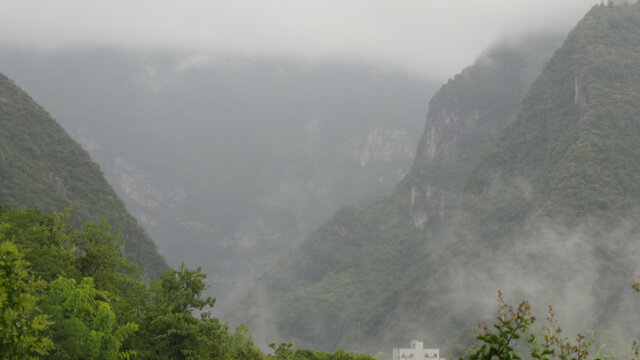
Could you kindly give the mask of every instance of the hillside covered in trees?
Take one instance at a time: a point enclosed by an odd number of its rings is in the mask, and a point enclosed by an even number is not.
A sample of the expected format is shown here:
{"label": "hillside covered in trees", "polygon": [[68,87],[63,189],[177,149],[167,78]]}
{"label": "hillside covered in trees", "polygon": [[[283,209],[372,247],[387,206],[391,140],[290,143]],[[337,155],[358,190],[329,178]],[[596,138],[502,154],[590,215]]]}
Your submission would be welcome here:
{"label": "hillside covered in trees", "polygon": [[78,225],[88,220],[97,221],[107,219],[123,240],[127,257],[145,269],[149,276],[156,277],[168,268],[164,260],[157,252],[154,244],[137,222],[127,211],[123,203],[106,181],[101,171],[79,144],[72,140],[50,115],[7,77],[0,73],[0,202],[21,208],[32,207],[48,212],[54,211],[61,212],[68,207],[73,206],[72,222]]}
{"label": "hillside covered in trees", "polygon": [[[593,7],[559,46],[557,38],[536,38],[496,46],[448,82],[431,100],[426,126],[411,172],[393,191],[366,204],[344,207],[266,274],[230,317],[233,323],[246,323],[234,330],[211,314],[215,300],[205,296],[207,278],[200,270],[168,269],[153,246],[103,180],[99,170],[40,107],[5,77],[0,78],[0,159],[1,201],[10,204],[0,206],[0,358],[95,359],[373,359],[352,350],[376,353],[416,337],[468,360],[518,359],[569,360],[616,358],[618,346],[631,348],[639,358],[640,345],[628,346],[637,335],[637,279],[640,251],[638,213],[640,190],[640,5],[607,3]],[[475,346],[464,350],[475,323],[492,318],[498,293],[498,321],[477,328]],[[526,298],[539,307],[552,304],[546,314],[533,309],[528,301],[510,307],[502,294],[510,298]],[[264,354],[257,345],[269,344],[275,354]],[[573,332],[583,332],[573,341],[567,339]],[[76,205],[70,213],[63,210],[70,204]]]}
{"label": "hillside covered in trees", "polygon": [[329,218],[338,207],[371,198],[394,187],[410,169],[429,98],[437,88],[438,83],[399,72],[387,72],[362,64],[319,63],[312,66],[285,59],[224,57],[216,61],[184,53],[85,48],[43,52],[28,49],[0,46],[1,69],[50,112],[71,137],[78,141],[100,167],[108,181],[155,243],[170,266],[178,267],[183,260],[191,267],[200,266],[209,276],[219,312],[227,311],[244,295],[255,279],[300,242],[306,234]]}
{"label": "hillside covered in trees", "polygon": [[421,139],[412,172],[391,193],[363,206],[343,207],[331,220],[307,236],[303,245],[289,254],[260,280],[235,313],[236,320],[247,323],[258,339],[275,335],[309,346],[313,344],[329,349],[349,344],[372,351],[409,338],[419,338],[453,352],[476,322],[488,317],[497,291],[528,298],[537,304],[556,304],[569,329],[582,330],[597,329],[627,342],[638,318],[631,292],[639,252],[637,210],[640,167],[638,152],[640,117],[640,4],[610,4],[594,6],[544,65],[544,52],[523,46],[509,50],[497,48],[449,81],[431,100],[425,133]]}
{"label": "hillside covered in trees", "polygon": [[0,214],[0,359],[30,359],[270,359],[365,360],[374,358],[341,350],[332,354],[301,349],[292,349],[290,344],[272,344],[275,355],[264,355],[252,342],[245,329],[241,327],[233,331],[210,315],[215,299],[201,297],[207,286],[204,274],[199,270],[190,270],[184,267],[163,273],[159,279],[150,283],[142,278],[140,269],[125,258],[119,250],[122,242],[111,233],[107,222],[96,223],[88,222],[78,228],[69,224],[69,213],[46,215],[34,209],[16,210],[2,205]]}
{"label": "hillside covered in trees", "polygon": [[[524,41],[496,45],[473,64],[448,81],[431,99],[425,133],[420,141],[411,173],[390,194],[381,196],[369,204],[343,208],[328,222],[307,236],[303,244],[285,257],[261,279],[230,319],[235,322],[248,324],[258,339],[265,333],[265,343],[276,334],[308,346],[315,345],[330,348],[352,344],[375,347],[380,337],[388,337],[389,317],[406,299],[402,294],[428,272],[426,243],[442,236],[444,224],[451,219],[466,175],[487,145],[517,113],[519,105],[527,90],[559,42],[556,36],[529,38]],[[398,322],[392,339],[385,339],[387,345],[401,342],[412,334],[405,327],[407,322]]]}
{"label": "hillside covered in trees", "polygon": [[[255,346],[243,326],[232,330],[210,314],[216,299],[203,296],[209,285],[200,269],[192,270],[182,266],[177,270],[169,269],[157,252],[153,243],[130,215],[104,179],[98,167],[89,157],[42,108],[5,76],[0,75],[0,196],[0,281],[0,359],[270,359],[367,360],[373,357],[341,350],[331,353],[294,348],[288,343],[271,344],[274,354],[265,354]],[[112,228],[108,221],[117,224]]]}

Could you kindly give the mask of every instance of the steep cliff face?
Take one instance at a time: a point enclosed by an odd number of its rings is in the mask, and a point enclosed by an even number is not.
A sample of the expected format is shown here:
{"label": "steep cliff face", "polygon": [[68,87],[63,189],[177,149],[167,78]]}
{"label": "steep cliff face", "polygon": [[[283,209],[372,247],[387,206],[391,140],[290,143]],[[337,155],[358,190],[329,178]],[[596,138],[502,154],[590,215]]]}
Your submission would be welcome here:
{"label": "steep cliff face", "polygon": [[0,202],[19,207],[34,207],[48,212],[53,211],[61,212],[73,205],[72,216],[73,222],[80,223],[88,220],[97,221],[106,218],[123,239],[127,255],[146,270],[148,275],[155,277],[168,268],[162,257],[157,252],[155,246],[133,217],[128,214],[123,203],[107,183],[97,165],[93,163],[86,152],[70,138],[48,113],[4,75],[0,75]]}
{"label": "steep cliff face", "polygon": [[[640,253],[640,227],[638,215],[640,164],[638,147],[640,136],[640,4],[612,6],[596,6],[580,22],[545,66],[523,100],[517,118],[504,129],[478,158],[465,180],[459,208],[441,240],[442,246],[430,244],[421,276],[417,282],[403,292],[396,308],[385,325],[392,334],[406,330],[439,344],[451,344],[452,336],[461,327],[469,328],[489,310],[498,289],[513,297],[528,299],[540,309],[551,304],[563,318],[563,329],[569,333],[597,329],[605,334],[617,336],[623,352],[638,321],[637,302],[629,286],[637,279],[637,259]],[[430,328],[420,325],[429,322]]]}
{"label": "steep cliff face", "polygon": [[474,65],[464,70],[452,79],[431,99],[427,118],[426,129],[420,140],[411,173],[411,211],[413,225],[422,229],[428,222],[443,218],[448,215],[456,208],[463,183],[471,168],[487,145],[507,123],[515,118],[521,101],[525,93],[541,69],[544,62],[559,43],[557,36],[556,37],[530,38],[517,44],[496,46],[482,55]]}
{"label": "steep cliff face", "polygon": [[598,328],[626,340],[639,320],[630,285],[637,277],[637,259],[640,254],[640,227],[637,216],[640,199],[640,65],[640,5],[597,5],[587,14],[548,61],[533,84],[526,90],[532,78],[524,65],[532,58],[502,51],[504,57],[486,56],[447,84],[432,99],[426,126],[411,173],[389,194],[365,206],[345,208],[306,238],[305,242],[266,274],[235,314],[261,335],[260,331],[307,346],[330,348],[349,345],[375,352],[416,337],[453,352],[457,344],[464,343],[476,323],[495,311],[495,293],[501,289],[510,297],[525,297],[542,309],[551,303],[563,317],[563,328],[570,333]]}
{"label": "steep cliff face", "polygon": [[[638,153],[640,107],[636,104],[640,98],[638,60],[640,56],[640,6],[636,5],[596,6],[571,33],[563,46],[549,62],[524,101],[517,121],[502,134],[496,143],[484,154],[466,183],[463,208],[470,216],[465,219],[478,226],[482,238],[491,237],[495,239],[501,234],[513,235],[510,229],[515,220],[499,215],[499,209],[509,208],[527,221],[521,224],[549,220],[573,227],[587,217],[599,218],[610,225],[612,219],[623,217],[635,209],[640,191],[638,183],[640,172]],[[513,195],[499,197],[491,196],[498,186]],[[485,212],[481,220],[477,217],[480,212]]]}
{"label": "steep cliff face", "polygon": [[390,162],[397,159],[414,158],[415,154],[411,136],[405,131],[401,129],[391,129],[375,128],[365,134],[358,134],[349,140],[349,155],[360,164],[361,167],[365,167],[369,164],[377,162]]}
{"label": "steep cliff face", "polygon": [[293,251],[261,278],[233,315],[231,321],[247,323],[258,341],[264,343],[285,339],[300,345],[330,349],[337,347],[355,346],[372,351],[384,350],[383,342],[390,347],[392,338],[410,335],[405,328],[398,327],[392,336],[388,316],[403,304],[403,294],[423,277],[430,243],[437,243],[446,222],[437,220],[449,218],[463,186],[465,176],[470,170],[478,154],[515,115],[526,90],[552,50],[556,40],[549,38],[502,44],[489,51],[473,65],[445,84],[431,100],[425,133],[421,140],[411,173],[390,194],[381,196],[366,205],[347,207],[337,212],[332,219],[308,235],[302,245]]}

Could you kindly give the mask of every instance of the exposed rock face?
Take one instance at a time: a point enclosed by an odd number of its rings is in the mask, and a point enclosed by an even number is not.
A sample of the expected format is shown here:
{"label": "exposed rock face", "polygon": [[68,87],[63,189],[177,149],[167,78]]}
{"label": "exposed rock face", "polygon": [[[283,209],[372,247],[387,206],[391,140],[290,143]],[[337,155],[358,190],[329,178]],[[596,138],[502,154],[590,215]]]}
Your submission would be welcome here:
{"label": "exposed rock face", "polygon": [[[216,311],[220,315],[236,302],[229,294],[241,296],[251,281],[301,240],[306,233],[330,217],[337,208],[358,201],[364,202],[391,188],[407,174],[411,165],[425,112],[425,99],[437,90],[437,83],[406,74],[383,72],[358,64],[319,64],[313,66],[295,61],[225,57],[210,61],[195,60],[187,54],[138,53],[106,49],[81,49],[36,55],[30,51],[0,48],[3,67],[51,111],[101,166],[108,180],[158,244],[170,264],[177,267],[184,260],[189,267],[200,266],[213,280],[208,294],[217,298]],[[219,285],[214,279],[228,279]]]}
{"label": "exposed rock face", "polygon": [[514,46],[507,43],[490,50],[471,66],[452,79],[431,99],[425,131],[419,143],[410,177],[411,185],[411,214],[414,226],[421,229],[428,223],[443,218],[456,207],[462,187],[461,179],[465,178],[481,152],[504,126],[516,117],[518,107],[527,90],[541,69],[544,62],[558,43],[557,39],[546,38],[527,41],[526,45]]}
{"label": "exposed rock face", "polygon": [[[251,329],[257,341],[286,339],[302,346],[330,349],[347,345],[374,352],[410,337],[427,339],[449,350],[469,339],[468,330],[494,310],[496,289],[506,290],[505,294],[567,309],[583,325],[585,314],[594,317],[595,326],[600,329],[608,322],[629,335],[639,322],[622,293],[633,281],[640,247],[637,211],[640,200],[640,105],[640,66],[640,4],[621,7],[595,7],[537,75],[556,42],[526,42],[528,46],[497,48],[447,83],[431,101],[426,128],[410,175],[388,196],[381,196],[367,205],[342,208],[331,220],[307,236],[303,244],[266,273],[234,314]],[[603,232],[602,222],[614,230]]]}
{"label": "exposed rock face", "polygon": [[[423,229],[425,224],[431,219],[439,219],[445,217],[447,201],[453,201],[456,197],[452,198],[446,192],[442,185],[434,181],[423,182],[422,178],[429,175],[429,171],[435,169],[438,165],[452,168],[458,166],[466,158],[475,154],[469,152],[469,147],[459,143],[467,134],[475,129],[476,123],[481,116],[480,110],[476,109],[466,112],[460,107],[449,108],[445,106],[430,111],[425,131],[419,144],[414,164],[413,172],[420,178],[412,182],[411,189],[411,212],[413,219],[413,225],[418,228]],[[470,68],[463,73],[462,81],[473,81],[469,75]],[[513,89],[523,93],[524,89]],[[508,120],[507,116],[504,121]]]}
{"label": "exposed rock face", "polygon": [[133,165],[128,163],[122,157],[117,157],[115,161],[114,172],[119,175],[119,185],[124,191],[127,198],[132,200],[143,207],[154,208],[158,206],[160,202],[161,193],[160,190],[152,186],[148,181],[144,173]]}
{"label": "exposed rock face", "polygon": [[436,188],[429,185],[424,185],[420,187],[415,184],[412,184],[411,189],[411,214],[413,218],[413,225],[418,228],[424,229],[424,226],[432,217],[443,218],[445,214],[445,208],[443,192],[440,191]]}
{"label": "exposed rock face", "polygon": [[406,158],[410,159],[414,157],[415,153],[413,149],[412,139],[407,132],[399,129],[389,129],[373,128],[366,136],[357,135],[350,140],[350,154],[354,160],[358,161],[361,167],[366,167],[369,163],[378,161],[385,162]]}
{"label": "exposed rock face", "polygon": [[438,161],[443,162],[453,163],[462,159],[467,153],[466,149],[458,146],[458,140],[474,126],[476,121],[480,118],[480,111],[474,110],[467,114],[462,114],[459,109],[448,109],[444,108],[433,114],[427,123],[425,132],[423,136],[424,140],[420,142],[418,152],[419,156],[416,159],[416,166],[424,169]]}
{"label": "exposed rock face", "polygon": [[188,197],[184,186],[162,187],[153,184],[150,178],[138,167],[118,155],[114,162],[113,171],[118,177],[118,186],[124,191],[126,198],[145,208],[156,208],[161,205],[167,206],[166,202],[182,202]]}
{"label": "exposed rock face", "polygon": [[[411,308],[412,322],[428,319],[440,334],[432,335],[439,344],[445,341],[446,327],[479,314],[482,300],[493,298],[497,289],[539,305],[552,304],[563,317],[563,328],[570,333],[594,328],[617,337],[625,345],[637,324],[637,299],[631,300],[623,295],[637,278],[634,273],[640,248],[637,211],[640,200],[640,161],[638,145],[640,141],[640,4],[618,6],[595,6],[569,35],[563,46],[556,51],[521,103],[517,119],[509,124],[484,152],[467,178],[450,235],[440,241],[450,250],[442,262],[434,255],[429,270],[442,266],[440,273],[427,275],[408,292],[398,309]],[[459,300],[463,294],[473,294],[473,301]],[[432,314],[416,320],[414,314]],[[447,300],[456,304],[445,311]],[[433,293],[450,294],[438,299]]]}
{"label": "exposed rock face", "polygon": [[[267,344],[279,337],[302,346],[327,349],[354,345],[375,352],[404,336],[414,336],[406,324],[424,327],[425,312],[411,312],[407,319],[390,315],[396,310],[405,312],[416,307],[416,303],[404,302],[405,292],[423,279],[435,276],[443,266],[430,266],[429,256],[444,255],[431,249],[441,244],[440,232],[448,231],[449,216],[456,208],[465,179],[478,155],[505,125],[515,117],[526,90],[557,42],[552,39],[535,42],[528,41],[526,46],[504,45],[492,50],[482,59],[443,86],[431,100],[425,132],[420,142],[411,173],[397,185],[391,194],[378,196],[372,202],[342,208],[325,224],[307,235],[301,246],[292,251],[259,279],[255,287],[232,314],[230,321],[249,325],[257,342]],[[382,161],[389,154],[404,154],[392,142],[384,143],[380,138],[393,138],[392,134],[375,130],[351,143],[358,144],[360,164],[368,168],[375,159]],[[425,295],[408,299],[420,303],[445,295],[441,288],[429,288]],[[431,226],[438,219],[446,220]]]}

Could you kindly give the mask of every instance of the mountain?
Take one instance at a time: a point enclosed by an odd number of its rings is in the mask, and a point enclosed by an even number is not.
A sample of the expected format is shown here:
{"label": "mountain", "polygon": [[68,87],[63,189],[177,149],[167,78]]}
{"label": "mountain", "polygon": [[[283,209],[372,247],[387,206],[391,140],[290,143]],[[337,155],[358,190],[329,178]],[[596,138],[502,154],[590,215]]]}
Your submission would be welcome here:
{"label": "mountain", "polygon": [[[550,59],[525,96],[517,115],[482,152],[464,178],[453,214],[436,240],[425,245],[429,255],[422,258],[424,273],[415,283],[403,290],[398,305],[388,316],[384,326],[390,333],[409,333],[453,349],[456,342],[462,343],[475,324],[493,312],[497,289],[516,300],[528,299],[538,308],[537,318],[545,319],[545,306],[552,305],[559,316],[565,334],[601,332],[603,337],[616,338],[610,345],[616,351],[628,353],[638,318],[631,284],[638,278],[637,260],[639,253],[637,210],[637,178],[640,174],[638,159],[639,97],[640,5],[597,5],[581,20]],[[427,201],[423,209],[436,206]]]}
{"label": "mountain", "polygon": [[168,268],[163,258],[157,253],[155,245],[136,221],[127,211],[124,204],[108,184],[98,166],[90,158],[80,145],[73,141],[51,116],[5,75],[0,75],[0,202],[17,207],[34,207],[46,212],[54,211],[61,212],[72,205],[72,221],[77,224],[90,220],[97,221],[104,219],[108,220],[123,241],[125,252],[129,258],[145,269],[148,276],[155,277]]}
{"label": "mountain", "polygon": [[437,88],[434,82],[399,73],[386,72],[358,64],[307,64],[284,60],[195,56],[189,54],[128,52],[105,49],[80,49],[43,52],[0,48],[0,58],[7,72],[54,115],[71,136],[82,144],[104,171],[107,179],[156,243],[169,264],[177,268],[183,260],[190,267],[201,266],[213,285],[208,295],[216,297],[216,313],[223,313],[243,296],[255,279],[291,248],[300,243],[306,233],[328,219],[337,208],[356,202],[369,200],[393,187],[410,170],[426,109],[425,101]]}
{"label": "mountain", "polygon": [[351,344],[370,351],[386,350],[416,337],[448,354],[456,354],[456,346],[470,340],[474,325],[495,313],[497,291],[501,289],[512,302],[527,298],[535,305],[538,318],[545,319],[544,308],[552,304],[565,333],[601,334],[613,351],[628,351],[639,318],[631,284],[637,279],[640,250],[638,214],[640,159],[640,4],[609,4],[592,7],[548,61],[532,84],[528,75],[535,74],[541,63],[516,50],[508,59],[522,61],[501,63],[494,50],[447,83],[431,100],[425,132],[420,142],[412,170],[391,195],[381,197],[368,205],[345,208],[306,238],[305,242],[266,273],[234,314],[268,342],[276,336],[313,347],[331,348]]}
{"label": "mountain", "polygon": [[[564,312],[567,323],[580,330],[597,329],[628,342],[638,318],[630,286],[637,278],[637,258],[640,248],[637,216],[639,195],[640,162],[638,146],[640,135],[640,4],[596,5],[579,23],[547,64],[523,101],[517,120],[509,125],[480,159],[467,179],[456,225],[455,239],[459,247],[476,248],[479,244],[485,251],[475,253],[468,265],[477,264],[475,274],[496,274],[503,271],[511,274],[494,280],[494,285],[532,299],[543,305],[553,304]],[[501,257],[509,258],[500,265],[494,261]],[[471,254],[461,251],[461,257],[470,258]],[[470,280],[477,277],[468,273],[466,277]]]}
{"label": "mountain", "polygon": [[346,207],[337,212],[331,220],[309,234],[301,246],[295,249],[264,275],[231,317],[233,321],[247,324],[258,340],[268,342],[283,338],[300,345],[327,349],[354,346],[360,351],[384,351],[424,334],[424,323],[414,329],[416,314],[401,317],[396,312],[410,309],[431,295],[412,300],[403,295],[434,270],[431,260],[432,244],[437,244],[448,234],[447,226],[453,219],[465,181],[482,152],[507,124],[516,117],[521,102],[526,92],[559,42],[555,35],[502,43],[495,46],[480,57],[475,63],[447,82],[430,101],[426,127],[420,142],[411,172],[399,183],[391,194],[381,196],[368,204]]}

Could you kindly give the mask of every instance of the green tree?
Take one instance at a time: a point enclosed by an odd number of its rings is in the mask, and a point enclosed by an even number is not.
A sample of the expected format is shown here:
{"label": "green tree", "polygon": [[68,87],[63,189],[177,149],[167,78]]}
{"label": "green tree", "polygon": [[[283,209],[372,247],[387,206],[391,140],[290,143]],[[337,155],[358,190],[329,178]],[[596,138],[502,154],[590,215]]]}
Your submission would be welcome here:
{"label": "green tree", "polygon": [[59,214],[43,215],[40,211],[33,209],[19,210],[0,205],[0,239],[9,239],[24,252],[25,258],[31,265],[31,270],[35,276],[51,282],[60,276],[74,279],[79,282],[85,277],[92,277],[96,288],[101,291],[100,296],[110,296],[101,298],[110,304],[120,323],[134,322],[144,304],[148,301],[149,292],[142,278],[142,273],[137,266],[129,262],[122,252],[122,242],[116,234],[111,233],[109,225],[104,221],[97,223],[87,222],[81,227],[70,225],[70,208]]}
{"label": "green tree", "polygon": [[[245,328],[241,327],[231,334],[228,327],[212,317],[210,311],[216,300],[212,298],[201,298],[202,294],[207,287],[206,276],[200,269],[192,270],[185,268],[183,263],[179,270],[170,271],[162,275],[161,280],[151,284],[151,301],[145,308],[141,330],[132,346],[142,350],[142,356],[157,359],[225,359],[230,358],[261,359],[262,355],[247,335]],[[193,316],[195,312],[200,313],[199,317]]]}
{"label": "green tree", "polygon": [[502,292],[498,291],[499,315],[495,324],[491,327],[484,324],[480,325],[476,335],[477,343],[476,348],[469,351],[459,360],[518,360],[528,357],[539,360],[584,360],[589,358],[591,345],[595,344],[595,339],[587,339],[583,334],[577,334],[575,344],[561,334],[561,328],[556,323],[553,308],[549,307],[548,325],[542,327],[542,335],[537,335],[532,327],[536,320],[531,313],[531,306],[527,301],[523,301],[515,308],[505,302]]}
{"label": "green tree", "polygon": [[73,264],[74,256],[70,239],[75,230],[67,225],[70,215],[69,210],[61,214],[43,215],[39,210],[33,209],[22,210],[18,209],[12,209],[6,206],[0,205],[0,239],[9,240],[23,252],[26,261],[30,263],[30,270],[36,278],[40,278],[46,281],[54,280],[59,275],[70,277],[77,277],[78,273]]}
{"label": "green tree", "polygon": [[140,272],[137,266],[129,262],[123,255],[121,251],[123,243],[116,234],[111,234],[109,225],[104,219],[100,223],[86,222],[80,231],[74,234],[72,242],[76,250],[76,255],[75,266],[81,272],[83,276],[93,278],[99,288],[115,288],[121,275],[136,275]]}
{"label": "green tree", "polygon": [[[210,314],[215,299],[202,297],[207,287],[206,276],[200,269],[190,270],[182,265],[179,270],[169,271],[148,287],[139,270],[122,255],[122,244],[106,223],[86,223],[80,228],[69,225],[69,213],[45,215],[34,209],[20,210],[0,205],[0,240],[13,239],[15,243],[4,241],[0,250],[0,272],[0,358],[21,359],[47,354],[47,359],[110,359],[133,358],[168,359],[233,359],[264,360],[265,356],[254,344],[243,325],[233,331]],[[317,360],[372,360],[370,356],[354,354],[341,350],[333,354],[303,349],[291,350],[291,344],[283,344],[275,351],[278,359]],[[34,281],[41,276],[51,282]]]}
{"label": "green tree", "polygon": [[290,350],[293,345],[292,343],[281,343],[276,346],[276,343],[271,343],[270,342],[269,347],[274,350],[274,353],[275,359],[282,360],[291,359],[293,358],[295,354],[294,350]]}
{"label": "green tree", "polygon": [[117,359],[122,356],[132,354],[132,352],[121,351],[123,341],[137,331],[138,325],[130,323],[121,326],[117,323],[115,314],[108,303],[97,299],[101,292],[94,287],[93,278],[85,277],[79,285],[74,279],[61,277],[50,283],[48,295],[43,298],[43,308],[51,315],[55,323],[51,328],[50,335],[57,347],[48,358],[53,359],[85,359],[89,360],[98,359]]}
{"label": "green tree", "polygon": [[292,350],[293,343],[281,343],[276,346],[276,343],[272,343],[268,346],[274,350],[274,355],[267,355],[267,359],[280,360],[375,360],[375,358],[369,355],[353,353],[339,348],[335,353],[332,354],[321,351],[314,351],[306,349],[300,349]]}
{"label": "green tree", "polygon": [[35,358],[39,355],[46,355],[53,347],[52,341],[43,335],[43,331],[52,323],[48,321],[46,316],[41,314],[36,304],[38,299],[37,294],[46,284],[42,281],[36,281],[29,271],[29,264],[23,258],[17,247],[8,241],[3,241],[0,245],[0,359],[28,359]]}
{"label": "green tree", "polygon": [[201,292],[205,289],[204,276],[199,270],[191,271],[185,268],[183,263],[179,271],[171,271],[162,275],[160,282],[153,285],[153,312],[154,316],[150,323],[151,329],[155,334],[157,355],[163,355],[173,359],[189,359],[196,358],[196,351],[198,347],[199,333],[199,320],[192,315],[191,310],[202,310],[206,305],[213,306],[214,301],[210,299],[200,299]]}
{"label": "green tree", "polygon": [[112,306],[122,324],[136,321],[144,304],[148,301],[149,292],[146,288],[146,284],[142,279],[142,273],[138,267],[127,259],[122,252],[123,243],[116,234],[111,233],[109,224],[104,220],[99,223],[86,222],[80,231],[73,231],[70,236],[70,241],[74,248],[73,265],[82,277],[92,277],[96,288],[102,291],[99,295]]}
{"label": "green tree", "polygon": [[136,344],[137,347],[147,347],[145,356],[161,359],[198,359],[198,351],[201,346],[202,336],[202,322],[208,320],[207,312],[203,312],[201,319],[194,317],[191,311],[202,311],[205,307],[214,305],[214,298],[203,299],[199,298],[206,287],[204,280],[206,275],[201,273],[199,269],[192,271],[185,268],[183,263],[179,271],[173,270],[163,274],[160,281],[153,282],[151,286],[152,298],[151,303],[146,307],[144,317],[144,333],[140,334],[141,341]]}

